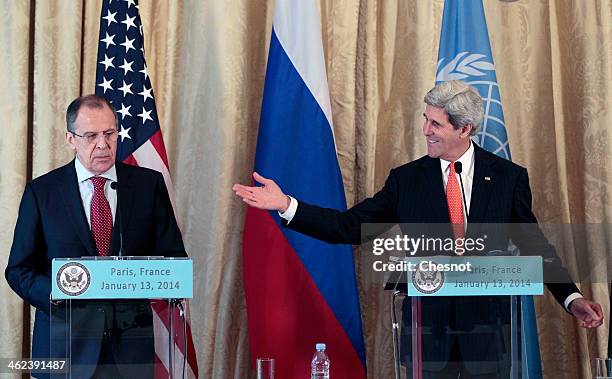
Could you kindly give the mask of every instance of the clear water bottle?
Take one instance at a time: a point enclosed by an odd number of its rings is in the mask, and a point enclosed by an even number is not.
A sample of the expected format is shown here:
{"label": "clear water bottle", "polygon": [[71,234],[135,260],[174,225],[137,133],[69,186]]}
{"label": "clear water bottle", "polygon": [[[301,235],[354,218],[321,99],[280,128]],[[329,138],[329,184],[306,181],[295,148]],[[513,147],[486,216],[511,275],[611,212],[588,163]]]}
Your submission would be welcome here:
{"label": "clear water bottle", "polygon": [[330,361],[325,351],[327,346],[323,343],[316,343],[316,351],[311,362],[311,379],[330,379]]}

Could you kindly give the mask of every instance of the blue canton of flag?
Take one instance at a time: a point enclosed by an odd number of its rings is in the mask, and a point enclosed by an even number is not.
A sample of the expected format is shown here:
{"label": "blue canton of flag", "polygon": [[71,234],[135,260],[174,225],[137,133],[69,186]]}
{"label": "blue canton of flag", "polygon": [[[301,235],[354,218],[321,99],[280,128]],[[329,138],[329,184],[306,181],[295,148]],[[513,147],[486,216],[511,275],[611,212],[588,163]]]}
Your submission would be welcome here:
{"label": "blue canton of flag", "polygon": [[102,16],[100,22],[100,40],[98,52],[95,93],[108,99],[117,110],[119,119],[119,141],[117,151],[117,160],[124,161],[136,150],[160,130],[152,87],[144,58],[143,33],[141,21],[139,16],[137,0],[112,0],[103,2]]}
{"label": "blue canton of flag", "polygon": [[478,145],[491,152],[506,159],[511,159],[499,89],[496,76],[483,7],[481,0],[456,1],[445,1],[436,77],[436,84],[451,80],[461,80],[477,88],[483,99],[484,107],[484,118],[482,126],[475,138]]}

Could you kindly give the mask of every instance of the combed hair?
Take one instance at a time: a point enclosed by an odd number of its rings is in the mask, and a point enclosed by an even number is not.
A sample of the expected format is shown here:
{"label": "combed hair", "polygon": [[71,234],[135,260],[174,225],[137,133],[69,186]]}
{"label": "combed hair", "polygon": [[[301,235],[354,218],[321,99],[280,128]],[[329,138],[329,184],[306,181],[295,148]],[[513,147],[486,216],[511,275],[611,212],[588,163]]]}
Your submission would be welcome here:
{"label": "combed hair", "polygon": [[98,96],[94,94],[89,94],[77,98],[70,103],[67,108],[66,113],[66,119],[67,131],[73,133],[76,131],[75,123],[78,116],[79,110],[83,107],[89,108],[100,109],[105,106],[112,110],[116,121],[116,126],[118,121],[116,111],[112,104],[106,99],[102,97]]}
{"label": "combed hair", "polygon": [[471,124],[473,126],[470,134],[475,135],[480,127],[483,117],[483,105],[481,96],[475,88],[462,81],[454,80],[456,81],[449,81],[438,84],[425,95],[424,102],[428,105],[438,108],[442,108],[447,114],[450,122],[456,130]]}

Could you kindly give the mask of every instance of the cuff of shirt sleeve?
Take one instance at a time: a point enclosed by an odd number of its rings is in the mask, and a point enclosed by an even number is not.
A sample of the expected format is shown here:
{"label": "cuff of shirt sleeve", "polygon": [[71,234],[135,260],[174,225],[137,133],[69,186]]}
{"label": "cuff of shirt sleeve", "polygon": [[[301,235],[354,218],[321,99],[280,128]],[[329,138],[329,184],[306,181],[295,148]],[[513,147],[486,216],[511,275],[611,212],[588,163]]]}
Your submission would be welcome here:
{"label": "cuff of shirt sleeve", "polygon": [[583,297],[580,293],[576,292],[571,294],[565,299],[564,304],[564,306],[567,311],[571,313],[569,306],[572,301],[579,298],[583,298]]}
{"label": "cuff of shirt sleeve", "polygon": [[298,203],[296,199],[290,196],[288,196],[290,199],[290,204],[286,211],[284,213],[278,212],[280,217],[286,220],[288,225],[289,224],[295,215],[296,211],[297,211]]}

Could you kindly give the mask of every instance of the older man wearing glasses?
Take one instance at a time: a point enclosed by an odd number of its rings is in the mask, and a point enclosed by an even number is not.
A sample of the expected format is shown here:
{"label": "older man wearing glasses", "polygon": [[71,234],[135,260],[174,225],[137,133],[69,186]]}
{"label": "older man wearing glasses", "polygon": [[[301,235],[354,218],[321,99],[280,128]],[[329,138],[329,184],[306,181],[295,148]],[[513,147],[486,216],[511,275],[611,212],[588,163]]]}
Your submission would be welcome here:
{"label": "older man wearing glasses", "polygon": [[[53,343],[55,330],[50,333],[50,319],[53,315],[49,302],[51,283],[51,260],[55,258],[118,255],[120,246],[119,229],[123,234],[123,255],[186,256],[181,234],[176,221],[162,175],[155,171],[144,168],[131,166],[115,161],[118,134],[116,111],[106,99],[93,95],[76,98],[68,107],[66,113],[67,128],[66,141],[76,155],[75,159],[67,164],[35,179],[26,185],[21,202],[8,264],[5,273],[8,283],[17,294],[36,308],[32,354],[33,358],[59,357],[67,347]],[[73,310],[72,318],[73,322],[72,339],[83,338],[78,347],[72,349],[72,368],[80,367],[77,377],[142,377],[153,373],[149,371],[154,356],[151,323],[151,312],[148,303],[128,302],[106,302],[84,307],[80,311]],[[127,325],[128,329],[140,328],[138,347],[126,342],[126,334],[117,333],[116,317],[118,313],[126,314],[126,309],[140,316],[138,325]],[[75,329],[75,320],[81,320],[82,324]],[[137,371],[131,373],[129,367],[136,367]],[[138,351],[140,356],[135,356],[133,351]]]}

